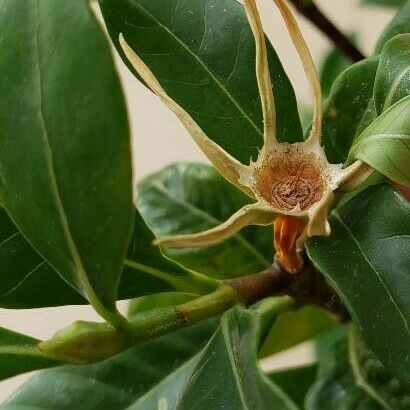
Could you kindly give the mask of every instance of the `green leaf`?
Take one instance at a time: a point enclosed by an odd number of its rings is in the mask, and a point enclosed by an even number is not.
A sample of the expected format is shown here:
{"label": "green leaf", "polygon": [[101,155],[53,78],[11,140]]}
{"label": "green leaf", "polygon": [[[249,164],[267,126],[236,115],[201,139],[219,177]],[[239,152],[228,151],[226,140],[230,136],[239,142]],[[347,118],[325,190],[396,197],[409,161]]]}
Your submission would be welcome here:
{"label": "green leaf", "polygon": [[93,14],[87,1],[66,1],[62,3],[51,0],[29,0],[23,1],[3,0],[0,14],[0,93],[2,97],[0,101],[0,187],[5,208],[26,237],[46,260],[69,282],[86,297],[103,316],[110,317],[115,309],[115,301],[124,258],[132,230],[133,209],[131,187],[131,166],[128,122],[122,93],[108,44]]}
{"label": "green leaf", "polygon": [[359,385],[385,409],[394,410],[405,410],[410,408],[410,383],[404,383],[392,376],[382,363],[378,360],[370,349],[366,346],[357,329],[352,326],[349,336],[350,360],[352,365],[352,369]]}
{"label": "green leaf", "polygon": [[[202,294],[212,292],[219,284],[219,282],[204,275],[188,269],[173,261],[162,254],[160,248],[152,244],[154,236],[138,213],[137,215],[134,233],[127,256],[124,263],[127,268],[134,270],[135,280],[141,279],[140,284],[142,290],[146,286],[145,281],[145,277],[150,276],[151,285],[149,290],[134,296],[138,296],[170,290],[175,290],[183,292]],[[141,273],[135,274],[135,271],[143,273],[142,279],[137,277]],[[154,278],[155,284],[152,282]],[[158,210],[162,209],[159,206]]]}
{"label": "green leaf", "polygon": [[[162,408],[184,410],[229,408],[236,409],[296,409],[289,399],[264,376],[260,373],[256,358],[256,350],[258,335],[258,313],[237,308],[225,314],[217,331],[205,348],[201,349],[210,336],[215,321],[204,322],[191,328],[181,330],[136,347],[115,357],[95,365],[74,368],[66,366],[50,371],[46,371],[35,377],[24,386],[4,405],[0,408],[8,410],[17,409],[26,405],[40,409],[53,408],[64,410],[79,408],[86,410],[106,408],[111,409],[131,408],[145,410]],[[57,390],[68,394],[54,394]]]}
{"label": "green leaf", "polygon": [[390,187],[380,185],[369,188],[333,212],[331,219],[332,235],[328,238],[313,238],[307,244],[308,255],[315,265],[326,277],[339,294],[352,316],[362,330],[365,341],[383,363],[394,375],[410,380],[410,334],[408,322],[410,315],[410,277],[409,273],[410,259],[410,203]]}
{"label": "green leaf", "polygon": [[322,359],[319,364],[318,378],[306,396],[305,405],[306,410],[326,410],[330,409],[347,410],[382,410],[383,408],[358,385],[351,368],[349,360],[347,339],[342,339],[332,346],[330,350],[324,354]]}
{"label": "green leaf", "polygon": [[[148,177],[139,184],[138,206],[145,220],[157,236],[203,231],[217,225],[226,220],[241,207],[250,202],[249,198],[222,178],[212,167],[201,164],[176,164]],[[213,277],[224,278],[240,276],[256,272],[269,266],[273,258],[272,227],[248,227],[235,235],[232,239],[210,247],[177,249],[173,248],[165,248],[164,252],[171,258],[190,268]]]}
{"label": "green leaf", "polygon": [[[24,238],[4,211],[0,208],[0,307],[11,308],[30,308],[88,303],[71,286],[67,284],[47,262],[43,259],[39,255]],[[158,248],[151,246],[154,237],[138,214],[135,220],[134,232],[125,264],[118,294],[118,299],[127,299],[159,292],[171,291],[176,289],[201,293],[206,293],[213,289],[212,281],[196,273],[187,270],[163,256]]]}
{"label": "green leaf", "polygon": [[312,306],[307,306],[295,311],[285,312],[278,316],[262,346],[259,353],[260,357],[265,357],[290,348],[298,344],[313,338],[332,328],[337,324],[333,317],[323,310]]}
{"label": "green leaf", "polygon": [[406,0],[401,8],[390,23],[385,29],[379,39],[376,46],[376,52],[380,53],[385,43],[399,34],[410,33],[410,0]]}
{"label": "green leaf", "polygon": [[404,5],[407,0],[362,0],[362,3],[368,5],[377,5],[393,7],[399,7],[403,5]]}
{"label": "green leaf", "polygon": [[[24,385],[4,404],[0,408],[4,410],[18,409],[25,405],[39,409],[54,409],[65,410],[80,409],[84,410],[121,409],[140,405],[144,410],[157,409],[161,398],[170,402],[167,410],[171,410],[171,400],[176,398],[176,393],[181,387],[193,366],[195,359],[191,358],[197,354],[214,332],[216,322],[211,320],[194,326],[190,328],[180,330],[157,339],[140,345],[103,362],[86,366],[66,366],[43,372],[35,376]],[[151,407],[143,405],[152,399],[156,404]],[[164,395],[157,398],[158,391]]]}
{"label": "green leaf", "polygon": [[[187,0],[182,2],[171,0],[99,0],[101,9],[112,40],[124,61],[128,63],[119,45],[119,34],[123,33],[126,40],[153,72],[168,94],[191,115],[209,137],[238,159],[246,163],[257,154],[257,148],[262,145],[263,126],[261,109],[255,74],[255,51],[254,40],[242,5],[235,0]],[[269,45],[269,60],[276,103],[278,135],[279,139],[294,142],[303,139],[293,88],[273,48]]]}
{"label": "green leaf", "polygon": [[179,398],[177,408],[190,410],[230,408],[235,409],[296,409],[295,405],[286,397],[282,391],[270,382],[266,376],[262,374],[258,366],[256,353],[258,341],[259,326],[257,313],[240,308],[234,308],[223,316],[218,330],[209,343],[198,358],[191,375],[184,385],[183,393]]}
{"label": "green leaf", "polygon": [[356,137],[372,120],[375,116],[375,112],[373,100],[373,90],[374,80],[378,63],[378,59],[374,57],[362,61],[353,65],[349,68],[343,71],[333,84],[328,98],[325,104],[323,122],[323,133],[322,142],[324,146],[328,160],[332,163],[345,163],[348,153],[353,142]]}
{"label": "green leaf", "polygon": [[39,341],[30,337],[14,332],[4,328],[0,327],[0,381],[23,373],[55,366],[60,363],[47,357],[40,352],[37,346],[38,346]]}
{"label": "green leaf", "polygon": [[317,365],[315,364],[290,368],[277,371],[268,375],[271,381],[279,387],[302,409],[304,404],[305,397],[309,389],[315,380],[317,371]]}
{"label": "green leaf", "polygon": [[387,110],[373,122],[358,136],[353,145],[349,154],[350,160],[355,159],[360,159],[382,174],[397,182],[401,183],[405,185],[410,185],[410,95],[397,102]]}
{"label": "green leaf", "polygon": [[406,96],[410,95],[410,34],[403,34],[395,37],[386,43],[381,52],[379,65],[377,70],[374,88],[374,99],[377,112],[380,114],[395,103]]}
{"label": "green leaf", "polygon": [[30,308],[69,304],[87,303],[79,294],[60,277],[57,273],[33,248],[25,239],[3,209],[0,209],[0,308]]}
{"label": "green leaf", "polygon": [[327,53],[324,59],[320,69],[320,81],[324,98],[328,95],[331,89],[332,84],[339,75],[342,72],[351,65],[350,59],[348,59],[336,49],[333,49]]}

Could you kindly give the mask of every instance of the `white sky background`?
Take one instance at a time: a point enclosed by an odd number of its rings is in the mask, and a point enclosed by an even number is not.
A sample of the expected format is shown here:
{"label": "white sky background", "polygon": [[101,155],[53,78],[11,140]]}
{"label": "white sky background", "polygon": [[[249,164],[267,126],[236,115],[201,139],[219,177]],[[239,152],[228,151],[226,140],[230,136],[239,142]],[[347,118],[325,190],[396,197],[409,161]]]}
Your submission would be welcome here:
{"label": "white sky background", "polygon": [[[206,161],[178,121],[149,91],[139,84],[120,61],[119,67],[126,94],[132,124],[135,174],[138,179],[171,163],[178,161]],[[321,9],[345,32],[356,32],[359,36],[360,47],[366,54],[370,54],[381,31],[392,17],[393,13],[391,9],[376,7],[365,7],[360,5],[360,0],[315,0]],[[16,311],[0,309],[0,326],[4,327],[42,339],[49,338],[59,329],[76,320],[99,320],[90,307],[70,306],[66,307]],[[260,0],[263,21],[267,27],[266,31],[293,83],[300,105],[308,105],[312,99],[299,61],[284,27],[271,0]],[[330,46],[329,41],[315,28],[308,22],[299,17],[302,30],[308,42],[317,63]],[[29,375],[23,375],[0,383],[0,403],[10,395]],[[297,358],[308,358],[309,350],[306,346],[298,351]],[[282,358],[282,364],[288,364],[291,359],[287,356]],[[269,366],[265,360],[264,367]],[[274,365],[279,363],[276,359]]]}

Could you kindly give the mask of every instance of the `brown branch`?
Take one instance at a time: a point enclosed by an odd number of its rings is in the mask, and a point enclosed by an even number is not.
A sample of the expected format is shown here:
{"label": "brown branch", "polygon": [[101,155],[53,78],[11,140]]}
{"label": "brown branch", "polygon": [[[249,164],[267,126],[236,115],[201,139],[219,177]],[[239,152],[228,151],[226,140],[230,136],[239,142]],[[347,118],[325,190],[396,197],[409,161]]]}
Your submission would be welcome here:
{"label": "brown branch", "polygon": [[328,18],[315,4],[312,0],[288,0],[299,12],[309,20],[332,41],[338,50],[353,62],[359,61],[365,58],[364,54],[356,47],[352,41],[331,22]]}
{"label": "brown branch", "polygon": [[301,272],[293,275],[288,273],[275,262],[270,267],[259,273],[244,277],[225,281],[225,283],[234,289],[239,295],[246,305],[250,305],[266,297],[280,295],[292,296],[300,305],[316,305],[333,313],[339,317],[341,321],[345,321],[349,316],[343,304],[332,287],[330,287],[323,276],[317,271],[309,260],[305,257],[305,266]]}
{"label": "brown branch", "polygon": [[250,305],[266,297],[285,295],[291,296],[297,304],[303,305],[307,304],[319,306],[334,313],[343,321],[349,317],[346,310],[334,291],[314,268],[310,261],[305,260],[305,266],[299,274],[289,274],[275,262],[270,267],[259,273],[245,277],[224,281],[218,289],[206,295],[177,306],[140,313],[130,318],[129,325],[132,332],[122,333],[106,323],[85,322],[79,321],[60,331],[52,339],[39,343],[39,348],[43,355],[66,363],[80,364],[96,362],[112,356],[132,346],[220,314],[238,304]]}

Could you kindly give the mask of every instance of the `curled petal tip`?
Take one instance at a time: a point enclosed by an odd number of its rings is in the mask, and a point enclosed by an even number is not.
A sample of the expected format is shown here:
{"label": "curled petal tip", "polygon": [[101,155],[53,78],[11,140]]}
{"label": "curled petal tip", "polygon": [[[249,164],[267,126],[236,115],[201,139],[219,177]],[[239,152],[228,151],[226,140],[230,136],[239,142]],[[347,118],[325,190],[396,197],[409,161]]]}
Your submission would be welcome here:
{"label": "curled petal tip", "polygon": [[317,69],[312,56],[295,18],[285,0],[273,0],[280,12],[285,22],[290,36],[299,56],[314,96],[314,115],[311,132],[309,138],[311,140],[320,143],[320,140],[322,132],[322,92]]}
{"label": "curled petal tip", "polygon": [[264,150],[268,151],[277,144],[276,135],[276,113],[271,79],[269,69],[265,36],[257,6],[255,0],[245,0],[244,3],[246,14],[254,36],[256,48],[256,75],[263,113],[264,131]]}

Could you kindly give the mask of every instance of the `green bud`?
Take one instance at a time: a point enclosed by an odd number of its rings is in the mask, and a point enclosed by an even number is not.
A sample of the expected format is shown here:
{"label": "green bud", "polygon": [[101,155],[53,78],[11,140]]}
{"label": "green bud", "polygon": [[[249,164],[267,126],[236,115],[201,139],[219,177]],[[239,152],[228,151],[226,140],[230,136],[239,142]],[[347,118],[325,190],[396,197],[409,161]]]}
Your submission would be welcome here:
{"label": "green bud", "polygon": [[132,346],[132,341],[130,337],[124,334],[120,333],[108,324],[82,321],[77,321],[66,328],[59,331],[49,340],[39,344],[39,349],[47,355],[70,363],[81,364],[96,362],[106,359]]}

